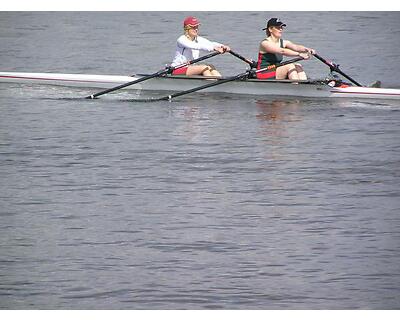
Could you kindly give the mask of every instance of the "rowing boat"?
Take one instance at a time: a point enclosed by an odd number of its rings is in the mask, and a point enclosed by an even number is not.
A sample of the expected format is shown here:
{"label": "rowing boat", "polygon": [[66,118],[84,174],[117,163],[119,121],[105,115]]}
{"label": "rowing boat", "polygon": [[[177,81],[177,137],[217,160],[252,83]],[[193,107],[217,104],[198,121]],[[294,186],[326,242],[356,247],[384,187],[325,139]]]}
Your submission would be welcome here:
{"label": "rowing boat", "polygon": [[[207,92],[253,95],[262,96],[308,97],[311,98],[339,98],[384,99],[400,99],[400,89],[363,87],[353,86],[348,84],[344,85],[338,85],[333,79],[299,81],[281,80],[238,79],[217,86],[213,86],[203,90]],[[0,83],[40,84],[41,85],[64,86],[86,88],[110,88],[139,79],[145,75],[124,76],[106,75],[67,74],[49,73],[31,73],[9,72],[0,72]],[[144,82],[135,84],[126,88],[132,90],[177,92],[201,86],[208,83],[218,81],[218,79],[195,76],[190,77],[184,76],[177,76],[165,75],[163,76],[155,77]]]}

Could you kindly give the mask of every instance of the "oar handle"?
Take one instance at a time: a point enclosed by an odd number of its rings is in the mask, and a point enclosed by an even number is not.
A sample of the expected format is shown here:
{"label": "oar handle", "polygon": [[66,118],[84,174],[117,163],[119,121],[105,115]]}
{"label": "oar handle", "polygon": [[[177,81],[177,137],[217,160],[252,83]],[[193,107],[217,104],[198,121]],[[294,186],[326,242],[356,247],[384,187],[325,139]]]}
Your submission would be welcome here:
{"label": "oar handle", "polygon": [[229,53],[245,62],[250,65],[251,68],[255,68],[257,64],[256,62],[247,58],[246,58],[243,56],[231,50],[230,49]]}
{"label": "oar handle", "polygon": [[316,53],[312,54],[319,60],[325,64],[329,66],[331,71],[334,71],[340,74],[352,82],[357,86],[362,87],[362,85],[352,78],[339,69],[339,66],[336,64],[332,62],[325,59]]}

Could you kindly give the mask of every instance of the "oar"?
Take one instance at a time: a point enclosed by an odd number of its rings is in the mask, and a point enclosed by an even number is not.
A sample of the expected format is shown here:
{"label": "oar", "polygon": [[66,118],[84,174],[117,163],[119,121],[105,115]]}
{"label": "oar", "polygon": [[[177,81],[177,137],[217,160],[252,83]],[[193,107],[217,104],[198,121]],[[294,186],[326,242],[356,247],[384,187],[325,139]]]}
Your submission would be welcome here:
{"label": "oar", "polygon": [[362,87],[362,85],[352,78],[339,69],[339,65],[336,64],[323,58],[317,54],[315,52],[313,55],[322,62],[330,67],[331,71],[334,71],[340,74],[352,82],[357,86]]}
{"label": "oar", "polygon": [[248,59],[241,55],[231,50],[230,49],[229,53],[247,63],[248,63],[251,68],[255,68],[257,64],[255,61]]}
{"label": "oar", "polygon": [[105,90],[86,97],[84,98],[89,99],[93,99],[100,96],[126,87],[157,77],[170,73],[177,69],[190,65],[217,55],[221,53],[219,52],[212,52],[212,53],[187,62],[177,66],[173,67],[170,66],[157,72],[126,83],[119,85],[115,87],[111,88]]}
{"label": "oar", "polygon": [[188,94],[199,91],[204,89],[223,84],[229,82],[241,79],[247,78],[250,74],[262,72],[266,71],[282,66],[293,63],[304,59],[301,57],[299,57],[294,59],[283,62],[279,64],[269,66],[265,68],[257,70],[249,70],[243,73],[230,77],[212,82],[208,84],[197,87],[187,90],[179,92],[166,96],[158,98],[142,99],[136,99],[132,101],[144,102],[170,100],[173,98]]}

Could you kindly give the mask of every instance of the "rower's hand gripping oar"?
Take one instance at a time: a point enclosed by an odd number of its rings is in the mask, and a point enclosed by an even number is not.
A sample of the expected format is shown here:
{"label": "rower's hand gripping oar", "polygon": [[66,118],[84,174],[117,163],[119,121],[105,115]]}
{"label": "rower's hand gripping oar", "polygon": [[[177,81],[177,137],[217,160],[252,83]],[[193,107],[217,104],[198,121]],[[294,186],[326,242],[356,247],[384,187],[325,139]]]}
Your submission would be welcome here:
{"label": "rower's hand gripping oar", "polygon": [[362,87],[362,85],[352,78],[339,69],[339,65],[327,60],[315,53],[313,55],[319,60],[330,67],[330,70],[336,72],[340,74],[352,82],[357,86]]}
{"label": "rower's hand gripping oar", "polygon": [[294,59],[283,62],[279,64],[269,66],[265,68],[257,70],[249,70],[243,73],[234,76],[219,80],[217,80],[214,82],[187,90],[179,92],[166,96],[158,98],[142,99],[136,99],[132,101],[143,102],[158,101],[167,100],[171,100],[176,97],[184,95],[202,90],[208,88],[219,85],[236,80],[248,78],[251,74],[263,72],[282,66],[293,63],[303,60],[302,56]]}
{"label": "rower's hand gripping oar", "polygon": [[171,73],[175,70],[184,67],[198,62],[215,56],[220,54],[220,52],[213,52],[209,54],[192,60],[180,65],[173,67],[170,66],[157,72],[129,82],[119,85],[115,87],[111,88],[105,90],[86,97],[84,98],[89,99],[95,99],[95,98],[105,94],[139,83],[150,79]]}

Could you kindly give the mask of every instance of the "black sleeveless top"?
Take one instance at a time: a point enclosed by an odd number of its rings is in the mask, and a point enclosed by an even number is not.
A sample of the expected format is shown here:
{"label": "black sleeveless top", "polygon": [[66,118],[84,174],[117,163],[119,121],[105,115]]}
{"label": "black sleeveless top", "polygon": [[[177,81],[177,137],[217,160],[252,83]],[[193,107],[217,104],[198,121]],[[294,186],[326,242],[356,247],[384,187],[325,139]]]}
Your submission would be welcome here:
{"label": "black sleeveless top", "polygon": [[[280,63],[283,59],[283,55],[278,53],[259,53],[258,57],[257,68],[258,69],[262,69],[267,67],[271,65],[274,65]],[[283,48],[283,39],[280,39],[280,47]]]}

